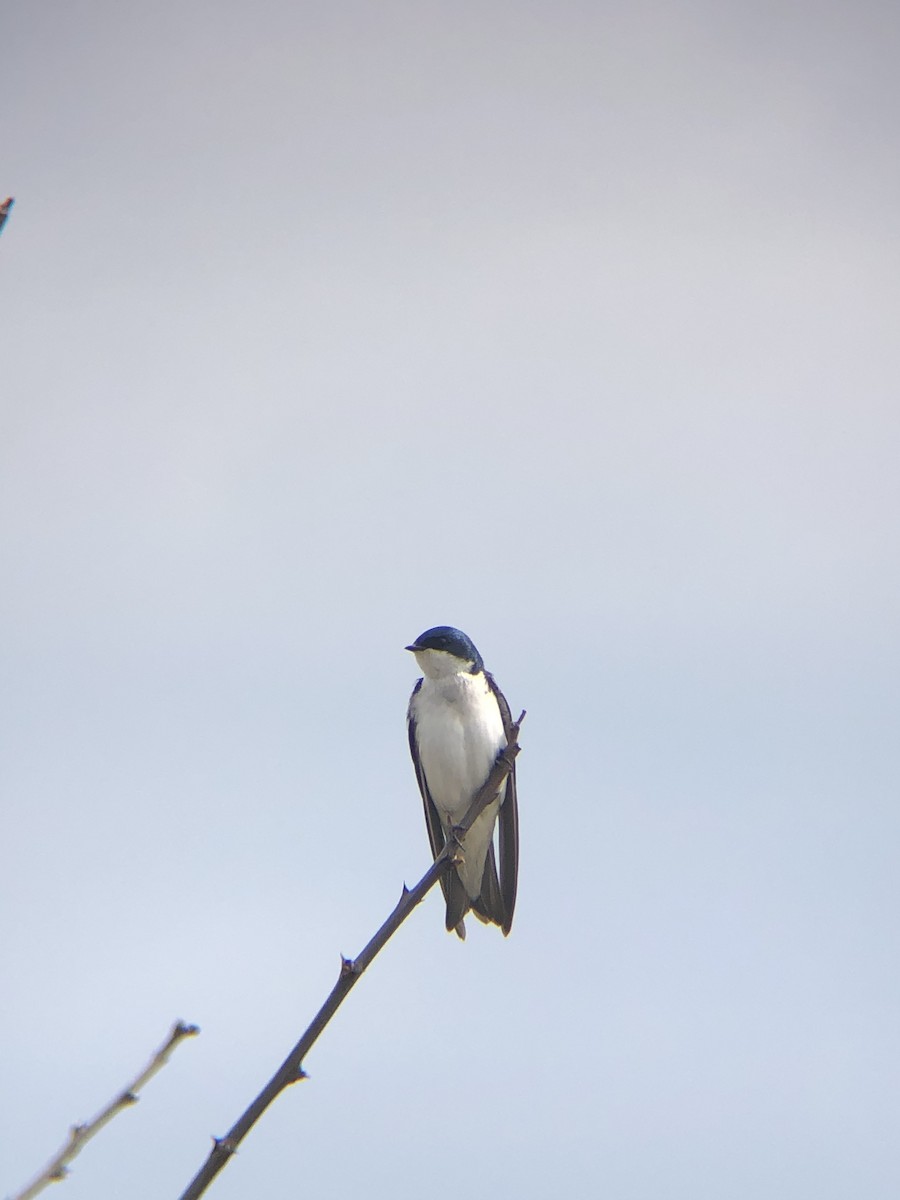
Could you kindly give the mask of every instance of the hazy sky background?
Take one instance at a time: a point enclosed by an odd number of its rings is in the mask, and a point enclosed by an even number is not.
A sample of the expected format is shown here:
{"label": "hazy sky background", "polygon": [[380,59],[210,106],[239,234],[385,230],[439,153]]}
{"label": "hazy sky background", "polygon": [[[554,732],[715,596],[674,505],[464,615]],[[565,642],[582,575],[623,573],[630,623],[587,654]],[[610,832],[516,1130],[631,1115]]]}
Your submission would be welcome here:
{"label": "hazy sky background", "polygon": [[436,622],[465,628],[525,722],[519,766],[523,834],[519,905],[510,939],[474,924],[465,946],[443,932],[441,901],[430,896],[363,979],[306,1063],[311,1079],[280,1098],[209,1192],[210,1197],[546,1198],[564,1188],[575,1200],[894,1200],[900,1188],[900,950],[897,937],[900,434],[900,9],[889,3],[197,3],[52,2],[4,5],[0,19],[0,193],[17,199],[0,241],[0,586],[3,830],[0,845],[0,1195],[13,1192],[141,1066],[178,1016],[203,1030],[75,1163],[64,1200],[175,1197],[292,1045],[351,956],[428,864],[428,843],[403,723],[416,666],[402,646]]}

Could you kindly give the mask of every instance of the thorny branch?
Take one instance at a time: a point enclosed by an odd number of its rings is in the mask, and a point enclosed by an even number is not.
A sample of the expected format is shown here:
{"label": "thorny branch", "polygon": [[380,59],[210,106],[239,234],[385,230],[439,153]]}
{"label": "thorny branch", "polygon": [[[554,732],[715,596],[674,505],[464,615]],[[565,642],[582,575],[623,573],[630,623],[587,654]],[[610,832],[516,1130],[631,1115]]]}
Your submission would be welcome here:
{"label": "thorny branch", "polygon": [[181,1196],[179,1200],[194,1200],[201,1196],[237,1150],[240,1143],[276,1097],[290,1085],[306,1077],[303,1060],[356,982],[394,933],[445,872],[451,869],[458,858],[465,834],[483,810],[493,799],[512,769],[520,749],[516,741],[525,715],[524,711],[507,730],[507,746],[500,754],[488,778],[439,856],[423,877],[411,890],[404,887],[400,899],[390,915],[355,959],[342,958],[340,974],[331,992],[313,1020],[277,1071],[223,1138],[213,1138],[213,1146],[205,1162]]}
{"label": "thorny branch", "polygon": [[51,1183],[64,1179],[68,1173],[68,1165],[94,1135],[118,1114],[138,1101],[140,1092],[149,1081],[166,1063],[174,1050],[180,1042],[199,1033],[199,1027],[179,1021],[173,1027],[166,1041],[154,1055],[146,1068],[122,1091],[88,1122],[73,1126],[70,1130],[66,1143],[33,1181],[9,1200],[30,1200]]}

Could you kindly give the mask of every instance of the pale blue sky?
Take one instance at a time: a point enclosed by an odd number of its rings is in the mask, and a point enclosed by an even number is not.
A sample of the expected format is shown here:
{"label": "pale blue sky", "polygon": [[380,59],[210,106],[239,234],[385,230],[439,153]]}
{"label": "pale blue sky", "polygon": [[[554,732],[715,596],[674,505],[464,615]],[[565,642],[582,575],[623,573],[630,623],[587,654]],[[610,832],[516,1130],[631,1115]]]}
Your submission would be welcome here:
{"label": "pale blue sky", "polygon": [[470,633],[525,724],[520,767],[523,853],[517,919],[510,939],[476,926],[464,946],[445,934],[437,896],[416,913],[353,994],[306,1064],[312,1079],[279,1100],[209,1196],[546,1197],[564,1184],[574,1200],[893,1200],[900,1186],[900,957],[897,946],[900,366],[900,17],[894,6],[545,3],[71,3],[7,5],[0,42],[0,193],[18,200],[0,240],[0,562],[3,836],[0,848],[0,1195],[15,1189],[140,1066],[177,1016],[204,1030],[75,1163],[67,1200],[174,1197],[285,1055],[351,956],[428,864],[427,839],[403,724],[416,668],[402,647],[428,625],[452,622]]}

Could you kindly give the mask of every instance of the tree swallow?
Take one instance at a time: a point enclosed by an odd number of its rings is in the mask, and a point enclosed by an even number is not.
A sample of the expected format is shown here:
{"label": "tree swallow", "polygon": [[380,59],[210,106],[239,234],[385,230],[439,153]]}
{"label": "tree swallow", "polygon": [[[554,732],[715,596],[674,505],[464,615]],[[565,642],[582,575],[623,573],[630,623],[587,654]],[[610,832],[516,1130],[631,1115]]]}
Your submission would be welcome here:
{"label": "tree swallow", "polygon": [[[440,626],[425,631],[406,649],[412,652],[425,676],[414,685],[407,716],[410,748],[423,801],[428,832],[434,858],[441,852],[453,827],[461,821],[507,743],[506,729],[513,723],[508,703],[491,675],[485,671],[482,657],[467,635],[454,627]],[[466,833],[462,849],[463,861],[440,879],[446,902],[446,929],[465,939],[464,915],[471,909],[481,922],[497,924],[506,936],[510,933],[516,899],[518,860],[518,820],[515,770],[514,766],[495,799],[489,803]],[[500,827],[496,854],[493,836],[495,823]]]}

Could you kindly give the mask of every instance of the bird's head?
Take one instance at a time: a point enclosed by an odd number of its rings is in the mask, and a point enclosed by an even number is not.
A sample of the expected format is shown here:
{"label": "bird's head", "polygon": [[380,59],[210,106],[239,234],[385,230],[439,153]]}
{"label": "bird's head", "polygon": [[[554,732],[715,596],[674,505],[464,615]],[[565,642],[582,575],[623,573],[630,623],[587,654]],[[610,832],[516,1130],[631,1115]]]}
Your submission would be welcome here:
{"label": "bird's head", "polygon": [[480,654],[470,638],[460,630],[449,626],[438,626],[425,631],[406,649],[413,653],[424,674],[430,678],[440,678],[449,675],[467,673],[476,674],[483,670],[484,665]]}

